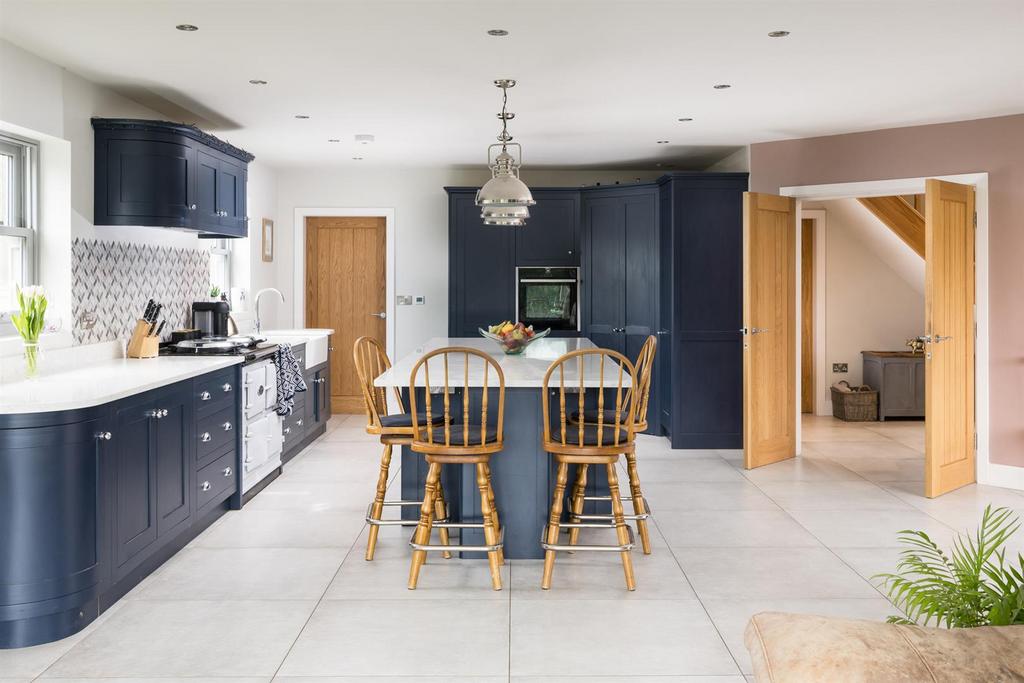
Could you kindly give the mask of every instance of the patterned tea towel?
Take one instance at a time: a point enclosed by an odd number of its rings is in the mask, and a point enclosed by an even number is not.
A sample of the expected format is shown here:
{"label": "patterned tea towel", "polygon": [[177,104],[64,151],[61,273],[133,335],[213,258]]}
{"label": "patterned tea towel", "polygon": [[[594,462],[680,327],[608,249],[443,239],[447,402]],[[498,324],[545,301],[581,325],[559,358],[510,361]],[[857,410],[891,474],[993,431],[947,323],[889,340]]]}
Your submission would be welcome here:
{"label": "patterned tea towel", "polygon": [[288,415],[292,413],[296,393],[306,391],[307,387],[299,361],[295,356],[289,343],[281,343],[272,359],[276,367],[277,389],[277,402],[275,408],[278,415]]}

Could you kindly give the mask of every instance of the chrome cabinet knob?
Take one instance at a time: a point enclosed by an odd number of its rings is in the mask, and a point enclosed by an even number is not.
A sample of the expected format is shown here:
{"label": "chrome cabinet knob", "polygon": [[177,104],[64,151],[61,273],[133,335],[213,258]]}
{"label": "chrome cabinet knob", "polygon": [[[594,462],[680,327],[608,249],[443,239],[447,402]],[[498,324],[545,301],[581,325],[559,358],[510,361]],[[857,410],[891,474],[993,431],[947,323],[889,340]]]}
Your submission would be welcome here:
{"label": "chrome cabinet knob", "polygon": [[230,477],[233,472],[233,471],[231,467],[227,467],[223,469],[223,475],[226,477]]}
{"label": "chrome cabinet knob", "polygon": [[169,415],[169,410],[167,409],[162,409],[161,412],[161,417],[165,417]]}
{"label": "chrome cabinet knob", "polygon": [[231,431],[233,427],[231,422],[226,422],[222,424],[224,431]]}
{"label": "chrome cabinet knob", "polygon": [[283,429],[283,433],[286,434],[290,434],[291,430],[291,428],[289,427],[287,427]]}
{"label": "chrome cabinet knob", "polygon": [[209,442],[213,439],[212,438],[211,434],[209,432],[205,432],[201,434],[200,439],[203,443]]}
{"label": "chrome cabinet knob", "polygon": [[212,486],[210,482],[208,481],[204,481],[201,485],[201,491],[206,492],[210,490],[211,490]]}
{"label": "chrome cabinet knob", "polygon": [[303,425],[303,421],[304,420],[300,419],[296,421],[296,425],[298,426],[302,426]]}
{"label": "chrome cabinet knob", "polygon": [[158,418],[160,417],[159,410],[149,410],[145,412],[145,417],[152,418]]}
{"label": "chrome cabinet knob", "polygon": [[230,383],[226,383],[222,385],[222,388],[223,392],[228,393],[226,392],[231,392],[233,388],[231,384]]}
{"label": "chrome cabinet knob", "polygon": [[108,431],[104,432],[100,432],[95,435],[95,439],[104,440],[110,441],[112,437],[112,433]]}
{"label": "chrome cabinet knob", "polygon": [[209,401],[212,397],[211,393],[208,391],[203,390],[200,394],[200,400],[205,401]]}
{"label": "chrome cabinet knob", "polygon": [[189,209],[194,211],[195,210],[197,209],[197,205],[195,204],[191,204],[189,207]]}

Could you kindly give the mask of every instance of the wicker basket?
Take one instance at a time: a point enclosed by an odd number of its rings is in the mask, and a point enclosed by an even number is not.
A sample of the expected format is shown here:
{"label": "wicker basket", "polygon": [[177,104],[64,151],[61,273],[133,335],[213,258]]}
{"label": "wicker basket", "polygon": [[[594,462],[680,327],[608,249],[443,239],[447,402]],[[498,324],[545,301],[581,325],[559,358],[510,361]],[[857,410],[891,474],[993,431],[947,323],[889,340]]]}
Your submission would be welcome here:
{"label": "wicker basket", "polygon": [[866,385],[854,388],[848,392],[840,391],[835,386],[831,387],[832,404],[834,417],[846,421],[878,421],[878,391],[872,389]]}

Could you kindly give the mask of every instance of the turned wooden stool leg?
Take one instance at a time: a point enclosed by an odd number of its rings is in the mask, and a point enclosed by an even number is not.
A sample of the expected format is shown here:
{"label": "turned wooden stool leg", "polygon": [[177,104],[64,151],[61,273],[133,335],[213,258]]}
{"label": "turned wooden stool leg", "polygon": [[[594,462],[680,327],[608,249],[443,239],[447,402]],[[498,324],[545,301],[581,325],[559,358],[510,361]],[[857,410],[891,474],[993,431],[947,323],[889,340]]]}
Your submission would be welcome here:
{"label": "turned wooden stool leg", "polygon": [[[477,462],[476,467],[476,477],[481,499],[481,510],[484,527],[485,544],[492,545],[498,541],[491,512],[491,496],[489,492],[489,484],[484,463]],[[498,552],[495,550],[487,552],[493,590],[501,590],[502,584],[498,559]]]}
{"label": "turned wooden stool leg", "polygon": [[[624,513],[619,491],[616,467],[614,463],[607,464],[609,492],[611,499],[613,516],[619,544],[625,546],[630,541],[624,517]],[[630,552],[625,550],[621,554],[627,589],[631,591],[635,589],[635,580]]]}
{"label": "turned wooden stool leg", "polygon": [[[435,503],[435,519],[441,520],[446,518],[447,508],[442,484],[439,478],[437,485],[437,495]],[[439,529],[439,534],[441,541],[444,545],[450,545],[449,530],[443,527]],[[442,552],[443,558],[450,559],[453,555],[447,550]]]}
{"label": "turned wooden stool leg", "polygon": [[[495,532],[496,538],[500,538],[501,528],[494,494],[493,485],[489,463],[485,463],[484,466],[488,484],[488,493],[492,519]],[[499,548],[498,553],[499,565],[505,565],[503,548]]]}
{"label": "turned wooden stool leg", "polygon": [[[568,476],[568,463],[559,461],[556,482],[547,529],[547,543],[553,545],[558,543],[559,537],[559,526],[563,503],[562,503]],[[556,552],[552,550],[546,550],[545,555],[541,587],[545,590],[550,589],[552,575]]]}
{"label": "turned wooden stool leg", "polygon": [[[373,519],[378,520],[382,519],[383,508],[389,477],[389,468],[392,457],[392,445],[386,443],[381,459],[380,468],[374,501],[369,515]],[[365,560],[372,561],[380,527],[376,525],[370,525],[365,556]]]}
{"label": "turned wooden stool leg", "polygon": [[[628,475],[634,515],[643,515],[647,511],[640,484],[635,453],[626,453]],[[651,554],[651,548],[647,519],[637,519],[637,527],[641,542],[643,553],[647,555]]]}
{"label": "turned wooden stool leg", "polygon": [[[589,465],[581,463],[577,465],[576,477],[570,504],[570,522],[580,522],[579,516],[583,511],[587,479],[587,472]],[[569,544],[573,545],[577,544],[581,529],[577,528],[570,528],[569,533]]]}
{"label": "turned wooden stool leg", "polygon": [[[421,505],[420,520],[414,535],[414,542],[421,545],[427,545],[430,540],[433,513],[438,481],[440,477],[441,463],[430,463],[426,479],[424,499]],[[409,590],[415,590],[420,570],[426,559],[426,550],[413,550],[412,559],[408,584]]]}

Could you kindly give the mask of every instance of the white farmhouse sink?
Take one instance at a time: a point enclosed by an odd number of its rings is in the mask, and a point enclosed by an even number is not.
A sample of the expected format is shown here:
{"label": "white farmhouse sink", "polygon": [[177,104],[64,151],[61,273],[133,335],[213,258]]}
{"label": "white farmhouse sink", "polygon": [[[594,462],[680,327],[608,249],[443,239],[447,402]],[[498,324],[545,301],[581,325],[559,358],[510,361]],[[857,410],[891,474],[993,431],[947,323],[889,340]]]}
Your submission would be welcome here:
{"label": "white farmhouse sink", "polygon": [[268,341],[276,343],[289,343],[293,345],[304,343],[306,348],[305,365],[307,369],[326,362],[328,358],[328,336],[334,330],[324,329],[282,329],[278,330],[268,330],[261,333]]}

